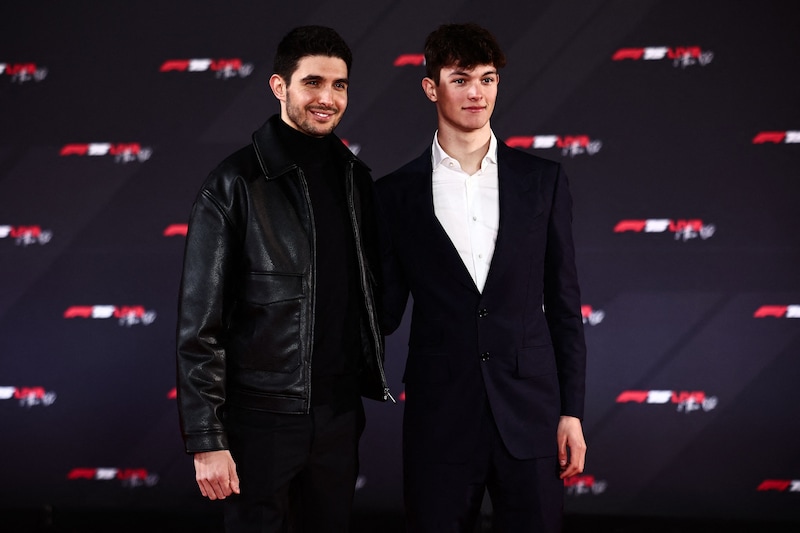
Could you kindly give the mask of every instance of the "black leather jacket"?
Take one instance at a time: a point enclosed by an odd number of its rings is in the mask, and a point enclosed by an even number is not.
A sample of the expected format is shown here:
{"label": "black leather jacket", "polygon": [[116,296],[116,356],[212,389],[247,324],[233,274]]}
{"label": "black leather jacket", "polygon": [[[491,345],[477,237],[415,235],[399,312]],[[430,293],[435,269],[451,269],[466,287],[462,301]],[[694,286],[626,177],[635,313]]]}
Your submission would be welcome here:
{"label": "black leather jacket", "polygon": [[[253,134],[253,142],[225,159],[208,177],[194,203],[188,230],[180,292],[177,340],[177,388],[181,427],[187,452],[227,449],[227,439],[221,416],[225,404],[280,413],[305,413],[309,411],[315,300],[315,226],[305,178],[300,168],[288,156],[276,136],[277,114]],[[390,398],[383,368],[383,340],[378,327],[375,279],[378,266],[373,186],[368,168],[340,142],[339,155],[346,164],[347,198],[354,235],[364,304],[361,325],[362,362],[359,378],[364,396],[382,400]]]}

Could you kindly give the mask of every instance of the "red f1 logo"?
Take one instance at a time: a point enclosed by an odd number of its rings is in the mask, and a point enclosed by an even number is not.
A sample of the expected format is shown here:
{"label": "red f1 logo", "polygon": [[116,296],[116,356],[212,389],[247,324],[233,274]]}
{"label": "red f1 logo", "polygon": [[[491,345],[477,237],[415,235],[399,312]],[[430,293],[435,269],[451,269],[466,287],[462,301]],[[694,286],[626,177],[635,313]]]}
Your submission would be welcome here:
{"label": "red f1 logo", "polygon": [[394,61],[393,65],[397,67],[404,66],[420,66],[425,64],[424,54],[401,54]]}

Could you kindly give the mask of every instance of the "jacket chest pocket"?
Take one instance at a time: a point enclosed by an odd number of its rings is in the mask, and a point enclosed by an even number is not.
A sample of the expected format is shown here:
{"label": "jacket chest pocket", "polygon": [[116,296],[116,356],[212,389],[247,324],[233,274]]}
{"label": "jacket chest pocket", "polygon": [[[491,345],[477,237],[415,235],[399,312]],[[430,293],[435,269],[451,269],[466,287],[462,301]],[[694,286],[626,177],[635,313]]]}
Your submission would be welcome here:
{"label": "jacket chest pocket", "polygon": [[231,355],[235,360],[230,362],[240,367],[249,369],[281,373],[289,373],[295,371],[302,363],[302,331],[305,326],[303,310],[307,304],[307,300],[303,285],[303,276],[299,274],[267,273],[251,273],[246,280],[231,325],[230,341],[233,348]]}

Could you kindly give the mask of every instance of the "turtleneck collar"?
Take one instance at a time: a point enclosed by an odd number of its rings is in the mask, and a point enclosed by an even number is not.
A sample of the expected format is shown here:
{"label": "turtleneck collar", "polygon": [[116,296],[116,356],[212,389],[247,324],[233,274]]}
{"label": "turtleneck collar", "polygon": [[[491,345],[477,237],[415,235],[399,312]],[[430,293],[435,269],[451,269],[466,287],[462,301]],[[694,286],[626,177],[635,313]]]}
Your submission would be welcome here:
{"label": "turtleneck collar", "polygon": [[314,137],[293,128],[287,124],[282,120],[278,120],[276,130],[278,137],[285,146],[293,158],[302,166],[310,163],[316,165],[322,160],[327,160],[333,157],[333,153],[331,139],[331,135],[327,135],[322,137]]}

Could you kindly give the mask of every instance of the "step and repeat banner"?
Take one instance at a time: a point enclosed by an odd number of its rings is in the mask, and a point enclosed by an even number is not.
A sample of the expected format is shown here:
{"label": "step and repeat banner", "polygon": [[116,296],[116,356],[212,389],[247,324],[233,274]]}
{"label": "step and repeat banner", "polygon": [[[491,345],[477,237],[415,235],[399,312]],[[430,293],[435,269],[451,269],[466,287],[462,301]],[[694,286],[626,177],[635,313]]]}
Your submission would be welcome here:
{"label": "step and repeat banner", "polygon": [[[585,430],[589,448],[586,472],[566,482],[567,513],[582,514],[800,520],[800,59],[800,3],[779,1],[562,0],[514,2],[386,0],[322,1],[309,3],[156,1],[63,2],[34,0],[0,7],[0,449],[3,471],[0,498],[4,507],[209,508],[196,489],[191,459],[183,451],[176,414],[174,344],[177,293],[188,214],[200,183],[219,160],[249,141],[251,132],[279,108],[267,85],[276,43],[294,25],[331,25],[343,35],[354,51],[349,107],[337,132],[379,178],[417,155],[432,141],[436,111],[421,91],[424,37],[441,23],[475,21],[494,31],[508,56],[492,125],[497,137],[518,149],[563,162],[571,178],[577,247],[589,357]],[[401,400],[397,405],[369,402],[356,506],[367,511],[401,510]],[[401,397],[408,322],[388,340],[387,371],[394,394]]]}

